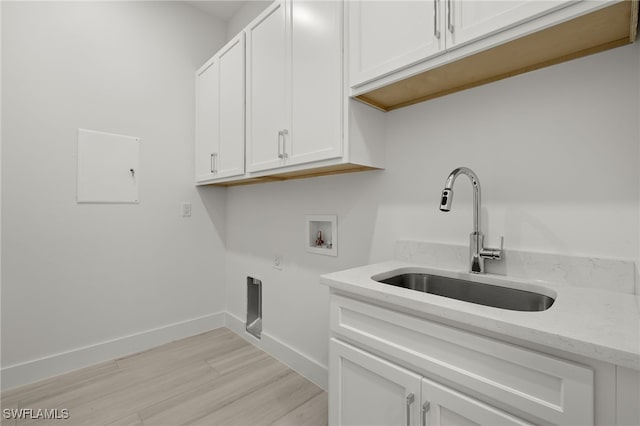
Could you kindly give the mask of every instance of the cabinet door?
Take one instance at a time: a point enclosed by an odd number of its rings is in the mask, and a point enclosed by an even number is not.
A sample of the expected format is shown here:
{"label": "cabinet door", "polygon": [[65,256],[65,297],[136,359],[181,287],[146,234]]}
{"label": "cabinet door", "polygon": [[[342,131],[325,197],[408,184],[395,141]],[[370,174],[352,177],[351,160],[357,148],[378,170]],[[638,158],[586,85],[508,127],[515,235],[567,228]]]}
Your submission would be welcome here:
{"label": "cabinet door", "polygon": [[240,175],[244,173],[245,150],[244,103],[244,33],[241,33],[223,48],[219,53],[219,84],[218,88],[219,98],[219,145],[217,158],[214,159],[214,169],[218,178]]}
{"label": "cabinet door", "polygon": [[291,165],[340,157],[342,153],[342,140],[343,70],[342,53],[343,3],[336,1],[310,1],[302,0],[292,2],[292,31],[291,106],[291,126],[286,137],[286,164]]}
{"label": "cabinet door", "polygon": [[272,169],[283,165],[283,130],[288,127],[285,111],[288,87],[286,71],[287,49],[285,3],[276,1],[246,28],[247,45],[247,171],[258,171]]}
{"label": "cabinet door", "polygon": [[445,19],[446,29],[446,49],[465,44],[517,25],[568,5],[576,1],[566,0],[516,0],[502,1],[498,0],[490,1],[447,0],[446,11],[447,15]]}
{"label": "cabinet door", "polygon": [[358,425],[365,426],[419,426],[420,376],[394,364],[332,338],[330,342],[329,415],[329,424],[336,426]]}
{"label": "cabinet door", "polygon": [[[443,51],[444,28],[440,28],[440,18],[444,11],[444,0],[386,1],[353,0],[348,2],[349,6],[350,62],[350,86],[353,87],[433,56]],[[438,37],[438,30],[442,36]]]}
{"label": "cabinet door", "polygon": [[507,425],[532,426],[532,424],[456,391],[427,379],[422,379],[422,415],[426,417],[422,423],[431,426],[490,426]]}
{"label": "cabinet door", "polygon": [[219,74],[219,70],[217,57],[214,57],[203,66],[196,74],[196,181],[201,182],[215,178],[215,162],[218,151],[219,133],[218,135],[219,121],[219,94],[218,90]]}

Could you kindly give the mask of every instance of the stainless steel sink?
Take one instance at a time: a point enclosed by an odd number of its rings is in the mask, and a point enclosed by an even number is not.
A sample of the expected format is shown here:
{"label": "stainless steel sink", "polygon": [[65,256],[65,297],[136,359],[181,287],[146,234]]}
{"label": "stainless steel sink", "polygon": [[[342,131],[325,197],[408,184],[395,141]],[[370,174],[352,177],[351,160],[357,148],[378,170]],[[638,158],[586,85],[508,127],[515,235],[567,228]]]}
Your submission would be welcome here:
{"label": "stainless steel sink", "polygon": [[521,311],[544,311],[550,308],[554,302],[553,298],[539,293],[453,278],[421,273],[406,273],[378,280],[379,282],[395,286],[432,294],[477,304],[510,310]]}

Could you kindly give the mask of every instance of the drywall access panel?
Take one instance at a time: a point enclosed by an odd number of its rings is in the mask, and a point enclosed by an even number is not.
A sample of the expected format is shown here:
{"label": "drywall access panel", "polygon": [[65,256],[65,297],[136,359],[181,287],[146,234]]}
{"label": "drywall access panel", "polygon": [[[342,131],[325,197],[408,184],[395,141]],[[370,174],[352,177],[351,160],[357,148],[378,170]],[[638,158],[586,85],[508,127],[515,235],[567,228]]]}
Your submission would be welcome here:
{"label": "drywall access panel", "polygon": [[78,129],[77,152],[77,203],[139,203],[139,138],[83,129]]}

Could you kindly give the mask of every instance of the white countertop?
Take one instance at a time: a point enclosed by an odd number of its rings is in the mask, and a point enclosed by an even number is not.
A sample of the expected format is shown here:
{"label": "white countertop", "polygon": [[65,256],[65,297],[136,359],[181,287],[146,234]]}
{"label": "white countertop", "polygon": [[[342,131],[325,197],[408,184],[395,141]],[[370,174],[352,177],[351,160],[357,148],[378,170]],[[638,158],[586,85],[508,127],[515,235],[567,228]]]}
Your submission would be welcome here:
{"label": "white countertop", "polygon": [[[390,261],[322,275],[320,282],[334,289],[372,299],[408,310],[483,329],[506,336],[528,341],[548,347],[634,369],[640,370],[640,312],[637,296],[598,289],[548,284],[540,284],[525,280],[488,274],[480,275],[436,269],[399,261]],[[388,276],[417,271],[427,273],[541,292],[555,298],[555,302],[548,310],[540,312],[522,312],[484,306],[376,282],[370,277],[382,274]],[[390,271],[397,271],[393,274],[386,274]]]}

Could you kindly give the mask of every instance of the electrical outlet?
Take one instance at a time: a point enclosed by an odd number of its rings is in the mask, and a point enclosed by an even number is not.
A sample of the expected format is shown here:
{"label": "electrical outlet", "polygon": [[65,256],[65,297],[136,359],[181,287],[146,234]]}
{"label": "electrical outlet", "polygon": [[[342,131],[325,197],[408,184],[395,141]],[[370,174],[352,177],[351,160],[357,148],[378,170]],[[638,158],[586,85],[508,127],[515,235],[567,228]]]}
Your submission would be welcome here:
{"label": "electrical outlet", "polygon": [[276,269],[281,270],[283,269],[283,258],[281,254],[274,254],[273,259],[272,267]]}
{"label": "electrical outlet", "polygon": [[182,205],[182,217],[191,217],[191,207],[192,207],[191,203],[185,202],[183,202]]}

